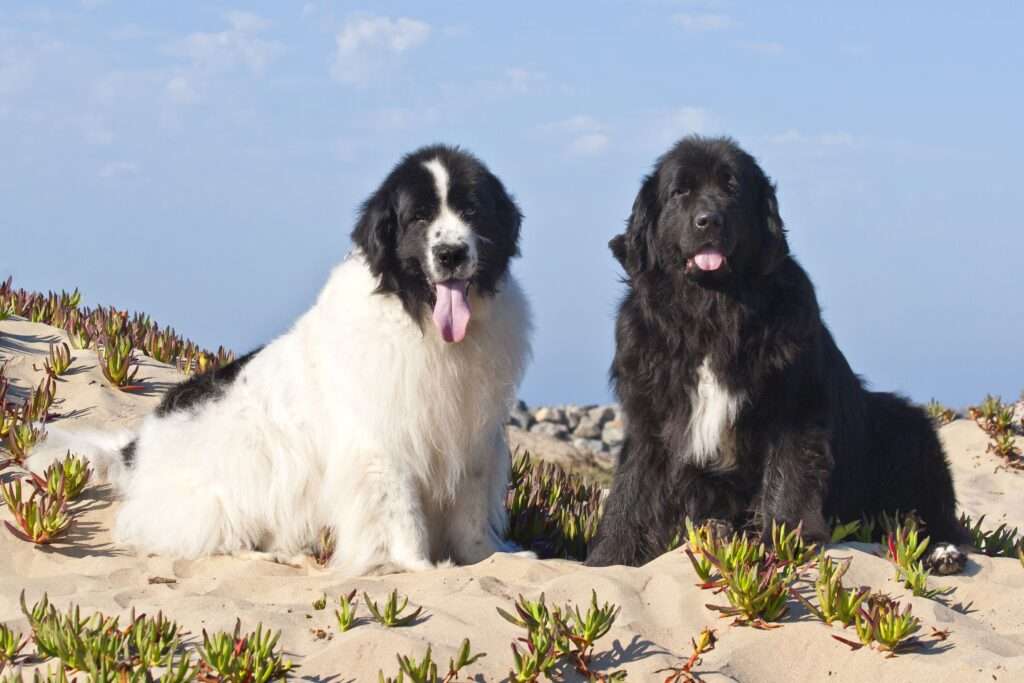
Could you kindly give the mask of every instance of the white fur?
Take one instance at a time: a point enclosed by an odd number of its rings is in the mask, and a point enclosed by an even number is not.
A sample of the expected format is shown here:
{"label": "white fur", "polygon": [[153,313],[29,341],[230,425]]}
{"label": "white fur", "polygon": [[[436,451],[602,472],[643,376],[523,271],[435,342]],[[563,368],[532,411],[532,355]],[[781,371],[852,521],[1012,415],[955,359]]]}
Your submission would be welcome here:
{"label": "white fur", "polygon": [[[457,279],[465,279],[476,270],[478,255],[477,236],[457,212],[453,211],[448,202],[450,179],[448,171],[439,159],[435,158],[423,164],[433,177],[439,201],[439,212],[427,229],[427,261],[431,276],[434,281],[440,281],[453,277]],[[433,247],[442,244],[452,245],[465,244],[468,249],[468,257],[465,263],[460,266],[454,274],[443,274],[435,262],[433,254]]]}
{"label": "white fur", "polygon": [[358,250],[334,270],[315,304],[290,330],[254,356],[221,398],[200,404],[195,410],[146,418],[138,431],[134,466],[125,470],[114,451],[93,457],[109,473],[125,499],[114,526],[117,540],[149,552],[180,557],[261,550],[284,558],[310,550],[323,527],[333,528],[337,548],[331,566],[349,576],[380,569],[421,570],[447,559],[471,564],[508,547],[502,540],[507,520],[503,505],[510,467],[504,425],[528,356],[529,311],[523,293],[510,272],[494,297],[470,296],[473,315],[467,336],[461,343],[445,344],[428,318],[418,327],[395,296],[373,293],[378,283]]}
{"label": "white fur", "polygon": [[705,358],[697,370],[698,382],[691,394],[692,409],[688,426],[689,448],[687,459],[697,466],[712,469],[729,469],[735,465],[731,458],[724,458],[719,448],[724,431],[732,427],[745,400],[745,395],[730,393],[727,388],[720,384],[711,367],[709,358]]}

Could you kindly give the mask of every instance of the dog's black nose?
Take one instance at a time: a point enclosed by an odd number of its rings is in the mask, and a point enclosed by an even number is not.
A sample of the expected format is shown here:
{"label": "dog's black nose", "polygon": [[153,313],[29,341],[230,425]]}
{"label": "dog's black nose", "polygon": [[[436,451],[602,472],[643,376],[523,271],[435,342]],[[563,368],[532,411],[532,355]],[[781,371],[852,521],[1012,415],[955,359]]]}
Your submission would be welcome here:
{"label": "dog's black nose", "polygon": [[435,258],[440,266],[452,270],[456,269],[460,266],[467,260],[469,253],[468,246],[464,244],[442,244],[434,246],[432,250]]}
{"label": "dog's black nose", "polygon": [[716,227],[720,227],[722,223],[722,218],[720,213],[716,212],[704,212],[697,215],[695,219],[695,224],[698,229],[705,229],[712,226]]}

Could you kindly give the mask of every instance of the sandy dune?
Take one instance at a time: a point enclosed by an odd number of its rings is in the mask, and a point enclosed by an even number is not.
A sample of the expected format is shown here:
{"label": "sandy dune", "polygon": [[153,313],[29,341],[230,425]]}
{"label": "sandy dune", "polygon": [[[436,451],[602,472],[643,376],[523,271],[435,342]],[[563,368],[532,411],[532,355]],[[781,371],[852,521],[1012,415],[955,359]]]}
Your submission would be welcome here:
{"label": "sandy dune", "polygon": [[[965,575],[934,582],[957,587],[950,604],[970,605],[967,614],[927,599],[909,598],[925,626],[953,630],[949,640],[928,650],[887,659],[876,651],[852,651],[829,637],[831,631],[795,607],[783,627],[769,631],[732,626],[703,605],[725,599],[696,588],[694,572],[681,552],[671,552],[642,568],[587,569],[568,561],[537,561],[499,555],[472,567],[440,569],[420,574],[344,580],[316,568],[299,569],[263,561],[221,557],[192,561],[139,556],[112,543],[108,532],[117,506],[105,487],[91,487],[81,504],[85,510],[68,541],[45,548],[32,547],[0,529],[0,622],[25,629],[17,598],[23,589],[31,602],[46,592],[59,607],[72,602],[111,613],[164,610],[197,636],[201,629],[231,628],[237,615],[248,628],[260,621],[283,632],[282,644],[298,666],[296,676],[313,680],[376,681],[378,669],[395,674],[395,652],[419,656],[431,644],[437,660],[446,661],[465,636],[488,655],[469,670],[481,680],[504,680],[512,661],[509,645],[519,632],[495,613],[521,593],[533,598],[543,591],[550,601],[586,603],[593,588],[601,599],[622,605],[613,631],[599,643],[598,665],[605,670],[625,668],[633,681],[664,680],[655,670],[675,664],[689,652],[689,639],[707,625],[717,628],[720,642],[697,669],[706,681],[1024,681],[1024,569],[1018,561],[973,554]],[[58,423],[66,428],[128,428],[157,403],[161,391],[181,377],[173,369],[145,359],[140,375],[148,389],[140,395],[125,395],[108,387],[95,365],[95,353],[79,351],[71,374],[59,383],[57,412],[69,415]],[[985,453],[986,436],[971,422],[959,421],[942,429],[963,507],[970,515],[986,514],[988,523],[1024,524],[1024,474],[998,469],[994,457]],[[415,626],[389,630],[364,620],[348,633],[338,633],[330,603],[325,611],[313,611],[311,602],[325,592],[331,601],[356,587],[379,599],[395,587],[426,612]],[[40,363],[49,341],[65,338],[62,330],[20,321],[0,322],[0,363],[7,359],[7,374],[23,389],[42,377],[31,365]],[[876,546],[849,544],[834,548],[833,555],[854,558],[848,583],[867,584],[902,598],[905,594]]]}

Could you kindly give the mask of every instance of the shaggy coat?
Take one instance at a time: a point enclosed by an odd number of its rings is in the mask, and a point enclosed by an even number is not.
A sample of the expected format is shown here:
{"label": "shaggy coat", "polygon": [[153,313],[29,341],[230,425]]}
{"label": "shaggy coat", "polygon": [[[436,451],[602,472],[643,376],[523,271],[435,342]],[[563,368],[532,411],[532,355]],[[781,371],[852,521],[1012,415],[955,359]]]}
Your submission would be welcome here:
{"label": "shaggy coat", "polygon": [[606,508],[587,561],[591,565],[639,565],[662,553],[687,516],[695,521],[716,520],[764,532],[772,520],[803,526],[805,534],[817,540],[828,540],[827,519],[853,520],[882,512],[915,511],[927,525],[936,552],[932,559],[940,571],[956,571],[964,558],[955,548],[938,542],[963,542],[963,530],[956,520],[953,484],[943,451],[928,417],[900,396],[866,390],[845,359],[822,320],[813,284],[790,253],[773,185],[753,159],[730,140],[689,137],[665,154],[642,184],[624,234],[611,240],[611,249],[626,271],[628,289],[618,314],[611,378],[626,417],[625,441]]}
{"label": "shaggy coat", "polygon": [[454,148],[428,147],[404,158],[364,205],[352,237],[356,249],[332,273],[314,305],[285,335],[213,374],[196,377],[171,390],[118,454],[97,453],[93,460],[114,481],[124,500],[116,519],[115,538],[145,551],[184,558],[259,550],[284,558],[311,551],[324,528],[332,529],[337,548],[330,565],[344,574],[426,569],[443,560],[472,564],[509,547],[502,539],[507,522],[504,506],[510,463],[504,428],[529,352],[530,318],[527,303],[507,264],[516,255],[521,214],[499,180],[477,159]]}

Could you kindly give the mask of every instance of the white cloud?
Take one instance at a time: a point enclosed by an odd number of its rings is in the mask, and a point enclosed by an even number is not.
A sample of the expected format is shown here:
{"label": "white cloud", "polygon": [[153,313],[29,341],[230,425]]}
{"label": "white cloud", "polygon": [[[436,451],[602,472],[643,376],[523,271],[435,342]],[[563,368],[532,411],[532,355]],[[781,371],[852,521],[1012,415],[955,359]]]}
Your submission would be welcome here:
{"label": "white cloud", "polygon": [[170,78],[164,87],[164,93],[170,102],[177,105],[186,105],[196,103],[199,99],[199,94],[188,77],[182,74],[178,74]]}
{"label": "white cloud", "polygon": [[349,20],[336,35],[336,52],[330,75],[340,82],[352,85],[364,84],[381,69],[385,68],[400,55],[423,44],[431,34],[431,26],[425,22],[405,17],[393,18],[387,17],[363,16]]}
{"label": "white cloud", "polygon": [[284,47],[282,43],[260,37],[271,25],[269,21],[251,13],[235,11],[225,14],[228,29],[214,33],[194,32],[170,47],[170,53],[190,59],[197,68],[212,71],[228,71],[241,64],[255,74],[262,73],[266,66],[283,52]]}
{"label": "white cloud", "polygon": [[728,29],[734,26],[734,22],[730,16],[724,14],[708,13],[679,13],[672,16],[672,21],[678,26],[689,32],[701,32],[716,31]]}
{"label": "white cloud", "polygon": [[715,124],[714,118],[708,110],[700,107],[690,106],[683,106],[655,115],[652,130],[655,143],[660,147],[673,143],[686,135],[693,134],[707,134],[714,128]]}
{"label": "white cloud", "polygon": [[574,156],[593,156],[604,152],[610,144],[610,139],[607,126],[593,117],[586,115],[578,115],[569,118],[542,126],[543,131],[560,135],[568,139],[565,145],[566,152]]}
{"label": "white cloud", "polygon": [[115,161],[104,164],[99,170],[99,177],[106,179],[138,175],[140,168],[138,164],[134,162],[122,161]]}

